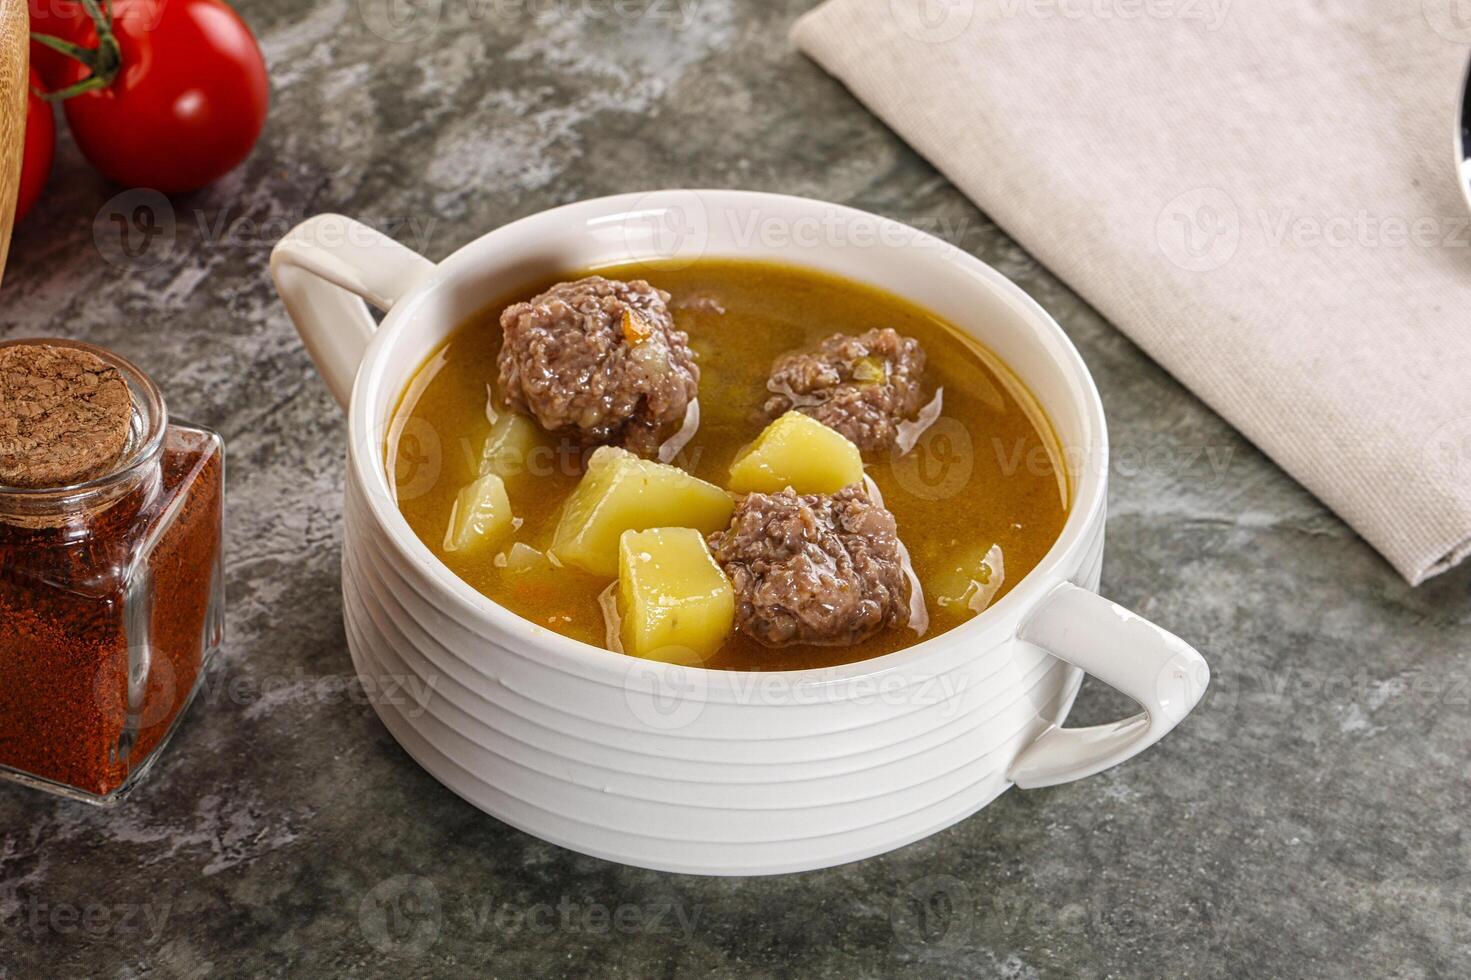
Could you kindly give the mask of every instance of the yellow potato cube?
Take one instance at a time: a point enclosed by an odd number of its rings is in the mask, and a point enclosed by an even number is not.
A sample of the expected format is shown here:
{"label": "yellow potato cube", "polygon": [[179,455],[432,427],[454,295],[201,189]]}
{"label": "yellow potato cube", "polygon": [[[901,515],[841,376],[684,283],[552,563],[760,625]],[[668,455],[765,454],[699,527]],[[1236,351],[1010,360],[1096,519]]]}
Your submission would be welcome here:
{"label": "yellow potato cube", "polygon": [[840,433],[797,411],[790,411],[773,421],[752,444],[741,452],[731,466],[728,488],[735,493],[775,493],[789,487],[798,493],[833,493],[849,485],[863,482],[863,465],[859,448]]}
{"label": "yellow potato cube", "polygon": [[669,526],[689,527],[706,534],[727,527],[734,504],[728,493],[673,466],[650,461],[615,447],[601,447],[592,454],[584,476],[567,501],[555,531],[551,550],[561,561],[608,578],[618,575],[619,537],[624,531]]}
{"label": "yellow potato cube", "polygon": [[537,461],[533,456],[545,443],[542,432],[535,422],[520,414],[504,413],[493,423],[484,445],[479,466],[479,475],[495,474],[505,480],[526,474]]}
{"label": "yellow potato cube", "polygon": [[515,542],[505,553],[498,555],[495,564],[510,574],[521,575],[554,572],[555,568],[547,554],[522,542]]}
{"label": "yellow potato cube", "polygon": [[572,578],[576,574],[556,564],[549,554],[518,540],[494,558],[494,563],[499,571],[500,585],[520,601],[552,603],[580,584]]}
{"label": "yellow potato cube", "polygon": [[444,550],[454,553],[469,553],[500,543],[514,528],[514,518],[502,478],[492,473],[482,476],[461,490],[452,511],[444,543]]}
{"label": "yellow potato cube", "polygon": [[988,607],[1005,582],[1005,569],[1002,549],[997,545],[973,546],[950,557],[931,580],[929,587],[939,606],[948,613],[961,618],[969,618]]}
{"label": "yellow potato cube", "polygon": [[619,610],[621,617],[621,635],[624,652],[647,659],[689,664],[701,662],[718,649],[733,629],[734,595],[730,583],[710,553],[702,533],[690,528],[661,528],[642,531],[624,531],[619,540]]}

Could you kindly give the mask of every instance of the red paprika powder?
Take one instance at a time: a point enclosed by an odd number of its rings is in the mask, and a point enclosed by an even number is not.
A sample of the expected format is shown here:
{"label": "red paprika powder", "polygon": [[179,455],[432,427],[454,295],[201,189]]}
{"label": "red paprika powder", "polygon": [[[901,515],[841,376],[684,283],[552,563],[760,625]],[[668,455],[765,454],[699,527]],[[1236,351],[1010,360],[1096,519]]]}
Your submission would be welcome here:
{"label": "red paprika powder", "polygon": [[122,358],[92,346],[59,340],[0,344],[0,777],[92,802],[113,803],[133,786],[166,741],[194,695],[223,634],[222,528],[224,447],[217,434],[196,426],[169,422],[163,398],[151,380]]}

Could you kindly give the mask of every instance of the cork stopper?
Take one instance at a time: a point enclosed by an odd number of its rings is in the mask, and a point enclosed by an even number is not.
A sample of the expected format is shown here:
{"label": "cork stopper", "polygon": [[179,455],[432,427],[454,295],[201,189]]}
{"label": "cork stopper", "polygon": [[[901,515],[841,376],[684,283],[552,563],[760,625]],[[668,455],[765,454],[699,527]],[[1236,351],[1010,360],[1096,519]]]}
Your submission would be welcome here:
{"label": "cork stopper", "polygon": [[37,344],[17,344],[0,348],[0,485],[23,488],[55,488],[86,482],[108,474],[116,465],[128,446],[133,408],[131,391],[118,370],[91,352],[72,347]]}

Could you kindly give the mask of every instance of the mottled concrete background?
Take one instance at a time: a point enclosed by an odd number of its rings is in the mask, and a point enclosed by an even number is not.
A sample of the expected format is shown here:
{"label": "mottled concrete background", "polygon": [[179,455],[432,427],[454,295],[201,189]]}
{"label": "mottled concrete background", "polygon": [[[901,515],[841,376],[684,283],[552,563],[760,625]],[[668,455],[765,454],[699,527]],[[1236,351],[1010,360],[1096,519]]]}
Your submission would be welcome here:
{"label": "mottled concrete background", "polygon": [[[110,215],[128,210],[64,142],[48,198],[19,232],[0,302],[0,335],[85,337],[139,359],[166,387],[177,413],[222,429],[230,445],[229,642],[210,689],[149,781],[122,810],[100,812],[0,788],[0,976],[697,976],[1464,976],[1471,972],[1471,765],[1471,566],[1413,591],[1346,528],[1051,277],[784,39],[809,0],[330,0],[243,0],[272,66],[275,104],[265,138],[248,164],[210,190],[174,201],[163,232],[123,256]],[[1104,591],[1200,644],[1216,671],[1208,701],[1160,747],[1108,774],[1056,789],[1010,793],[966,823],[889,856],[821,873],[749,881],[682,878],[618,867],[543,844],[478,813],[418,770],[364,704],[352,703],[337,590],[344,426],[278,304],[265,271],[270,244],[296,219],[329,209],[361,217],[433,257],[509,219],[583,197],[662,186],[729,186],[790,192],[853,204],[933,229],[1012,276],[1064,323],[1098,378],[1116,442]],[[1128,709],[1117,694],[1086,687],[1074,720],[1103,721]]]}

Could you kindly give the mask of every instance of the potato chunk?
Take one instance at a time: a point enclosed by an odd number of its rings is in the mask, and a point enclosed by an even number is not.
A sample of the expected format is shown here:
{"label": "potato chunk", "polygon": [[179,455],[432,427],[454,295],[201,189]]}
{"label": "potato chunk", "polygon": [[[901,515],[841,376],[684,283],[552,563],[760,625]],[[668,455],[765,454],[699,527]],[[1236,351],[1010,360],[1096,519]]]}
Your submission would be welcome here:
{"label": "potato chunk", "polygon": [[989,606],[1005,582],[1005,570],[1002,550],[998,545],[973,546],[951,557],[929,584],[930,589],[940,607],[952,615],[962,618],[968,618],[979,613]]}
{"label": "potato chunk", "polygon": [[582,584],[577,573],[560,566],[546,553],[518,540],[494,557],[494,565],[498,570],[500,586],[519,601],[551,604]]}
{"label": "potato chunk", "polygon": [[525,416],[513,413],[504,413],[494,422],[484,444],[479,467],[480,475],[494,474],[506,480],[528,473],[533,462],[532,456],[544,443],[542,432],[535,423]]}
{"label": "potato chunk", "polygon": [[624,531],[619,540],[619,606],[623,651],[638,657],[676,663],[699,663],[717,650],[733,629],[734,595],[730,583],[713,558],[700,531],[689,528],[661,528],[642,531]]}
{"label": "potato chunk", "polygon": [[497,556],[495,563],[497,567],[503,568],[507,574],[524,575],[554,573],[556,568],[547,554],[522,542],[514,542],[507,552]]}
{"label": "potato chunk", "polygon": [[723,489],[696,478],[677,467],[646,460],[617,447],[601,447],[592,454],[584,477],[567,500],[550,549],[561,561],[609,578],[618,575],[619,537],[624,531],[670,526],[687,527],[707,534],[727,526],[734,503]]}
{"label": "potato chunk", "polygon": [[863,480],[863,466],[860,452],[856,445],[834,430],[797,411],[789,411],[775,420],[732,462],[728,487],[733,492],[777,493],[789,487],[799,494],[832,493]]}
{"label": "potato chunk", "polygon": [[502,478],[492,473],[482,476],[461,490],[452,511],[444,543],[444,549],[449,552],[460,553],[474,552],[499,543],[513,530],[514,518]]}

